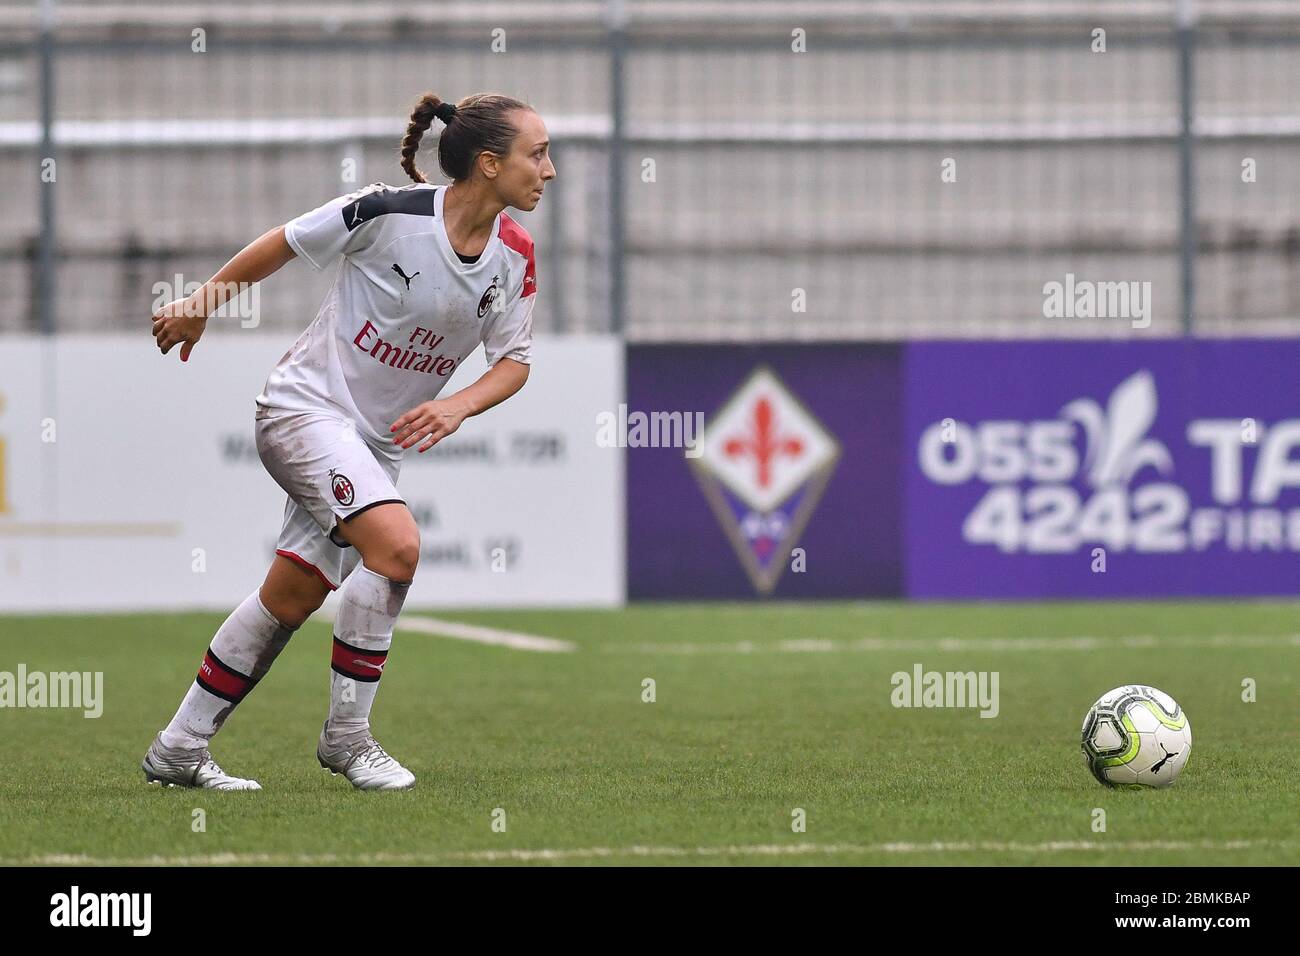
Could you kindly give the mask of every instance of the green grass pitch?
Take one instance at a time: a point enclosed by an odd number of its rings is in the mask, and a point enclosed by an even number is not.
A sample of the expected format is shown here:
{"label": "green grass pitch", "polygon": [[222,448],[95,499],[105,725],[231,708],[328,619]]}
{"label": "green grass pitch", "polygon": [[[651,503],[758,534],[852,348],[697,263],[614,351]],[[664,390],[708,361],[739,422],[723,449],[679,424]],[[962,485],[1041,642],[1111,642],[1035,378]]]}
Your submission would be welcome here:
{"label": "green grass pitch", "polygon": [[[407,793],[359,793],[317,767],[313,751],[327,705],[330,625],[310,620],[214,742],[213,753],[226,770],[260,780],[262,792],[229,794],[148,787],[138,764],[153,735],[172,714],[223,614],[0,617],[0,671],[104,671],[104,714],[95,720],[70,710],[0,709],[0,863],[788,864],[1293,865],[1300,863],[1300,816],[1297,812],[1299,605],[1290,603],[992,604],[637,604],[625,610],[449,612],[441,617],[574,642],[573,652],[540,654],[399,630],[372,720],[378,738],[419,777]],[[1149,683],[1174,695],[1190,717],[1194,741],[1189,765],[1172,789],[1134,793],[1108,791],[1089,777],[1078,749],[1081,718],[1096,697],[1122,683]],[[927,670],[1000,672],[1000,713],[994,720],[956,709],[894,709],[890,675],[920,662]],[[1257,702],[1242,702],[1244,678],[1257,681]],[[1092,829],[1094,808],[1106,810],[1106,832]],[[796,807],[807,816],[804,833],[791,828]],[[646,678],[655,680],[655,702],[642,701]],[[195,809],[205,811],[206,832],[194,832]],[[504,811],[504,833],[492,828],[496,808]]]}

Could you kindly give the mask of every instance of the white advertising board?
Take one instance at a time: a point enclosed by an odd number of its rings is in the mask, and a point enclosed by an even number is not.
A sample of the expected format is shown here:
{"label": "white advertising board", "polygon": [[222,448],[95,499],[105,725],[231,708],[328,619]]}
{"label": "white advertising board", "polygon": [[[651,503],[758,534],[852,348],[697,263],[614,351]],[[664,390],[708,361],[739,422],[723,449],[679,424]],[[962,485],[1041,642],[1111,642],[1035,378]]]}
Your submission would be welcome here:
{"label": "white advertising board", "polygon": [[[259,461],[254,441],[254,396],[291,341],[263,334],[209,334],[183,365],[175,351],[163,358],[146,330],[139,336],[0,337],[0,612],[231,608],[260,584],[273,557],[286,498]],[[420,525],[422,554],[408,608],[490,606],[611,606],[624,601],[624,463],[621,450],[596,445],[596,415],[619,404],[623,387],[623,346],[613,337],[537,338],[530,380],[514,398],[464,423],[458,432],[422,455],[408,449],[397,485]],[[444,396],[473,382],[486,368],[481,349],[458,369]]]}

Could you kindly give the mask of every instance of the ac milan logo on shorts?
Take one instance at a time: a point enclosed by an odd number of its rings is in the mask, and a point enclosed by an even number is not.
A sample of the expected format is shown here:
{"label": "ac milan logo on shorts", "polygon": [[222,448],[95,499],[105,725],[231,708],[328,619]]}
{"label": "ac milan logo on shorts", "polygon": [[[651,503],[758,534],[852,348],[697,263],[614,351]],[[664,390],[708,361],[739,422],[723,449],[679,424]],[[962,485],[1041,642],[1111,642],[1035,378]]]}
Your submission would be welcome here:
{"label": "ac milan logo on shorts", "polygon": [[331,489],[337,501],[343,505],[350,505],[354,500],[354,486],[350,479],[344,475],[331,469],[329,473],[331,480]]}
{"label": "ac milan logo on shorts", "polygon": [[491,307],[499,295],[501,291],[498,285],[499,280],[499,276],[493,276],[492,283],[484,293],[480,300],[478,307],[478,317],[483,318]]}

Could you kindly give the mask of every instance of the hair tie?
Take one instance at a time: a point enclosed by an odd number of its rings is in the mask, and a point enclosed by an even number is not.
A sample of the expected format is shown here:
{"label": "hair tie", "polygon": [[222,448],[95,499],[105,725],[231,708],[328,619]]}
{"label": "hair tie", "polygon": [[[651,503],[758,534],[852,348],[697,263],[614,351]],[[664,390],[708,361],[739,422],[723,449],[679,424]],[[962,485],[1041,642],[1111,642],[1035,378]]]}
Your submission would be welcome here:
{"label": "hair tie", "polygon": [[448,125],[457,112],[457,108],[454,104],[446,102],[440,102],[434,109],[434,115]]}

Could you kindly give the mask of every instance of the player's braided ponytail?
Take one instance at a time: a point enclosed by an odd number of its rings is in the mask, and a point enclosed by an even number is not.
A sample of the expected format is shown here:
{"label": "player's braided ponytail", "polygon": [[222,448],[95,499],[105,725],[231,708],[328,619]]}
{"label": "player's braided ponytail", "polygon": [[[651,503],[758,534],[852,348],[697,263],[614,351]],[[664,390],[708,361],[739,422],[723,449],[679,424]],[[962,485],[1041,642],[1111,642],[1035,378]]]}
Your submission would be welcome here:
{"label": "player's braided ponytail", "polygon": [[423,135],[435,118],[441,119],[446,125],[439,139],[438,150],[439,164],[444,173],[455,182],[470,179],[477,154],[485,151],[500,155],[508,154],[517,131],[509,116],[515,110],[532,110],[530,105],[502,94],[478,94],[467,97],[457,104],[449,104],[430,92],[420,98],[411,115],[407,131],[401,143],[400,165],[415,182],[423,183],[428,181],[415,164],[415,157]]}

